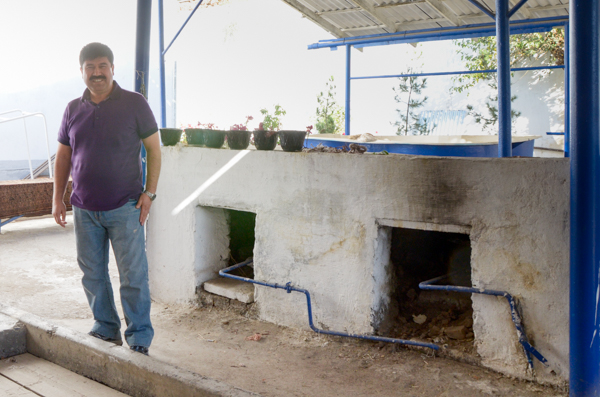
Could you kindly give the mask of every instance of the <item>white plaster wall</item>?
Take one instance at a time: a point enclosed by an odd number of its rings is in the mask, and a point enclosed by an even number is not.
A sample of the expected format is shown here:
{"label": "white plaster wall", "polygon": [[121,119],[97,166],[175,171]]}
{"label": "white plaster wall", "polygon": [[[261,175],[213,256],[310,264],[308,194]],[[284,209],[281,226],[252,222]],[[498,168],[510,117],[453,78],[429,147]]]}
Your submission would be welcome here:
{"label": "white plaster wall", "polygon": [[[446,231],[469,231],[472,244],[472,280],[475,287],[508,291],[521,300],[526,331],[532,342],[551,363],[548,371],[535,364],[539,380],[556,383],[568,378],[568,161],[564,159],[523,158],[519,159],[426,157],[395,155],[346,155],[322,153],[295,153],[251,151],[177,216],[170,215],[172,210],[236,155],[238,151],[176,146],[163,148],[163,168],[159,185],[159,198],[153,206],[148,231],[148,246],[152,294],[155,299],[166,302],[194,300],[195,287],[202,282],[198,266],[213,269],[214,263],[201,264],[194,243],[205,227],[194,214],[197,206],[228,208],[256,213],[255,279],[284,285],[288,281],[311,292],[315,325],[327,329],[360,333],[373,332],[373,317],[385,301],[385,287],[381,279],[386,263],[380,245],[380,224]],[[476,345],[485,365],[513,376],[527,377],[523,353],[517,341],[507,302],[488,296],[477,295],[473,297]],[[305,295],[257,286],[256,299],[263,320],[294,327],[308,327]]]}

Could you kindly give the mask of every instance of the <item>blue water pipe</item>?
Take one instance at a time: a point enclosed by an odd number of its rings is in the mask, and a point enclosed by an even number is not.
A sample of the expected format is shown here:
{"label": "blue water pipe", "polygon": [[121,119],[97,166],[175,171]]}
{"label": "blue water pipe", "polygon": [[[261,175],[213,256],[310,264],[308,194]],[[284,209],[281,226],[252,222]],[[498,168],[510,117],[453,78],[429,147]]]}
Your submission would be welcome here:
{"label": "blue water pipe", "polygon": [[298,288],[292,286],[291,281],[284,285],[262,282],[228,273],[232,271],[249,265],[253,263],[253,259],[251,258],[245,261],[219,271],[220,276],[245,282],[272,288],[286,290],[287,293],[298,292],[305,294],[307,303],[309,326],[316,333],[336,336],[347,337],[380,342],[384,342],[423,347],[435,350],[439,350],[439,346],[435,344],[423,342],[376,336],[356,334],[332,331],[324,330],[318,328],[314,325],[312,315],[312,305],[309,290]]}
{"label": "blue water pipe", "polygon": [[504,297],[508,301],[511,313],[511,317],[516,329],[519,342],[522,346],[528,362],[530,370],[534,370],[531,355],[547,367],[547,359],[529,343],[522,324],[522,320],[518,303],[512,295],[505,291],[501,291],[478,288],[467,287],[451,285],[434,285],[440,281],[449,278],[449,274],[419,283],[419,288],[425,290],[452,291],[473,294],[480,294]]}

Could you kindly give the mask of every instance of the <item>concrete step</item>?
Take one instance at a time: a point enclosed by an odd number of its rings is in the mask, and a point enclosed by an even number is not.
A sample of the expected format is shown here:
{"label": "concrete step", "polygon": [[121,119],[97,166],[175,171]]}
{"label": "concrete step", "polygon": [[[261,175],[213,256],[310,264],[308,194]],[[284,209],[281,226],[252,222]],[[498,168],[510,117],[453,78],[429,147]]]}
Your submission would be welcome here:
{"label": "concrete step", "polygon": [[254,286],[253,284],[237,280],[226,278],[218,278],[204,282],[204,290],[213,294],[240,301],[244,303],[250,303],[254,302]]}

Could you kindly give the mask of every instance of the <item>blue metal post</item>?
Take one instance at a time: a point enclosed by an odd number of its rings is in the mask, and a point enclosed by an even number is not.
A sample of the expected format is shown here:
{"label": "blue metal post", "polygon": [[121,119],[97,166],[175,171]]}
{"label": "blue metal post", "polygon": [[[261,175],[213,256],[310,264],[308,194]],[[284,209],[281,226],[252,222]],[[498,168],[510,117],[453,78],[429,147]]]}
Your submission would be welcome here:
{"label": "blue metal post", "polygon": [[166,128],[166,93],[165,88],[164,49],[164,23],[163,4],[163,0],[158,0],[158,11],[159,39],[159,52],[160,50],[159,59],[160,87],[161,116],[161,120],[160,124],[162,128]]}
{"label": "blue metal post", "polygon": [[499,134],[498,157],[512,157],[511,131],[511,91],[510,82],[511,78],[510,73],[510,39],[508,9],[509,5],[507,0],[496,0],[496,26],[497,48],[497,65],[498,95],[498,118]]}
{"label": "blue metal post", "polygon": [[599,113],[600,104],[599,83],[600,78],[599,53],[599,14],[600,0],[571,0],[570,5],[570,58],[572,62],[570,70],[570,89],[573,94],[570,103],[571,142],[570,147],[571,176],[570,247],[570,397],[600,396],[600,326],[598,292],[600,288],[599,272],[600,250],[600,225],[598,212],[599,198],[599,175],[600,124]]}
{"label": "blue metal post", "polygon": [[564,157],[570,157],[570,68],[569,45],[569,24],[567,23],[564,28],[565,45],[564,52],[564,92],[565,100],[564,123]]}
{"label": "blue metal post", "polygon": [[351,45],[346,45],[346,82],[345,86],[346,90],[345,91],[345,135],[350,135],[350,106],[351,74]]}
{"label": "blue metal post", "polygon": [[[135,91],[141,93],[144,97],[148,98],[149,65],[150,45],[151,19],[151,14],[152,0],[138,0],[137,5],[136,40],[135,75]],[[146,174],[146,150],[142,144],[141,154],[143,169],[142,175],[143,183],[145,186]]]}

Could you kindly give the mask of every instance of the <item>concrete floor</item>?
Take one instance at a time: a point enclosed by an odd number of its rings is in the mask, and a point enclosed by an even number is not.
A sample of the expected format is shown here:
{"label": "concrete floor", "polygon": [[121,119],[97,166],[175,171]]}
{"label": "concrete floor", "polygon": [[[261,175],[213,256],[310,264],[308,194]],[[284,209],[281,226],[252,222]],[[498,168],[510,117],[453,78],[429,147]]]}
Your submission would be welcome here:
{"label": "concrete floor", "polygon": [[[399,396],[452,396],[457,395],[480,396],[496,395],[507,396],[567,396],[566,389],[553,388],[507,378],[488,370],[422,352],[350,339],[324,337],[307,330],[290,329],[248,318],[229,308],[199,308],[192,305],[172,306],[154,303],[152,316],[156,334],[150,353],[150,358],[229,384],[237,388],[267,396]],[[61,230],[50,217],[17,220],[1,228],[0,243],[0,303],[20,309],[83,334],[88,332],[93,322],[80,282],[80,271],[76,263],[72,216],[68,215],[68,227]],[[114,285],[119,285],[113,257],[109,268]],[[248,341],[247,336],[261,335],[260,341]],[[114,290],[118,300],[118,288]]]}

